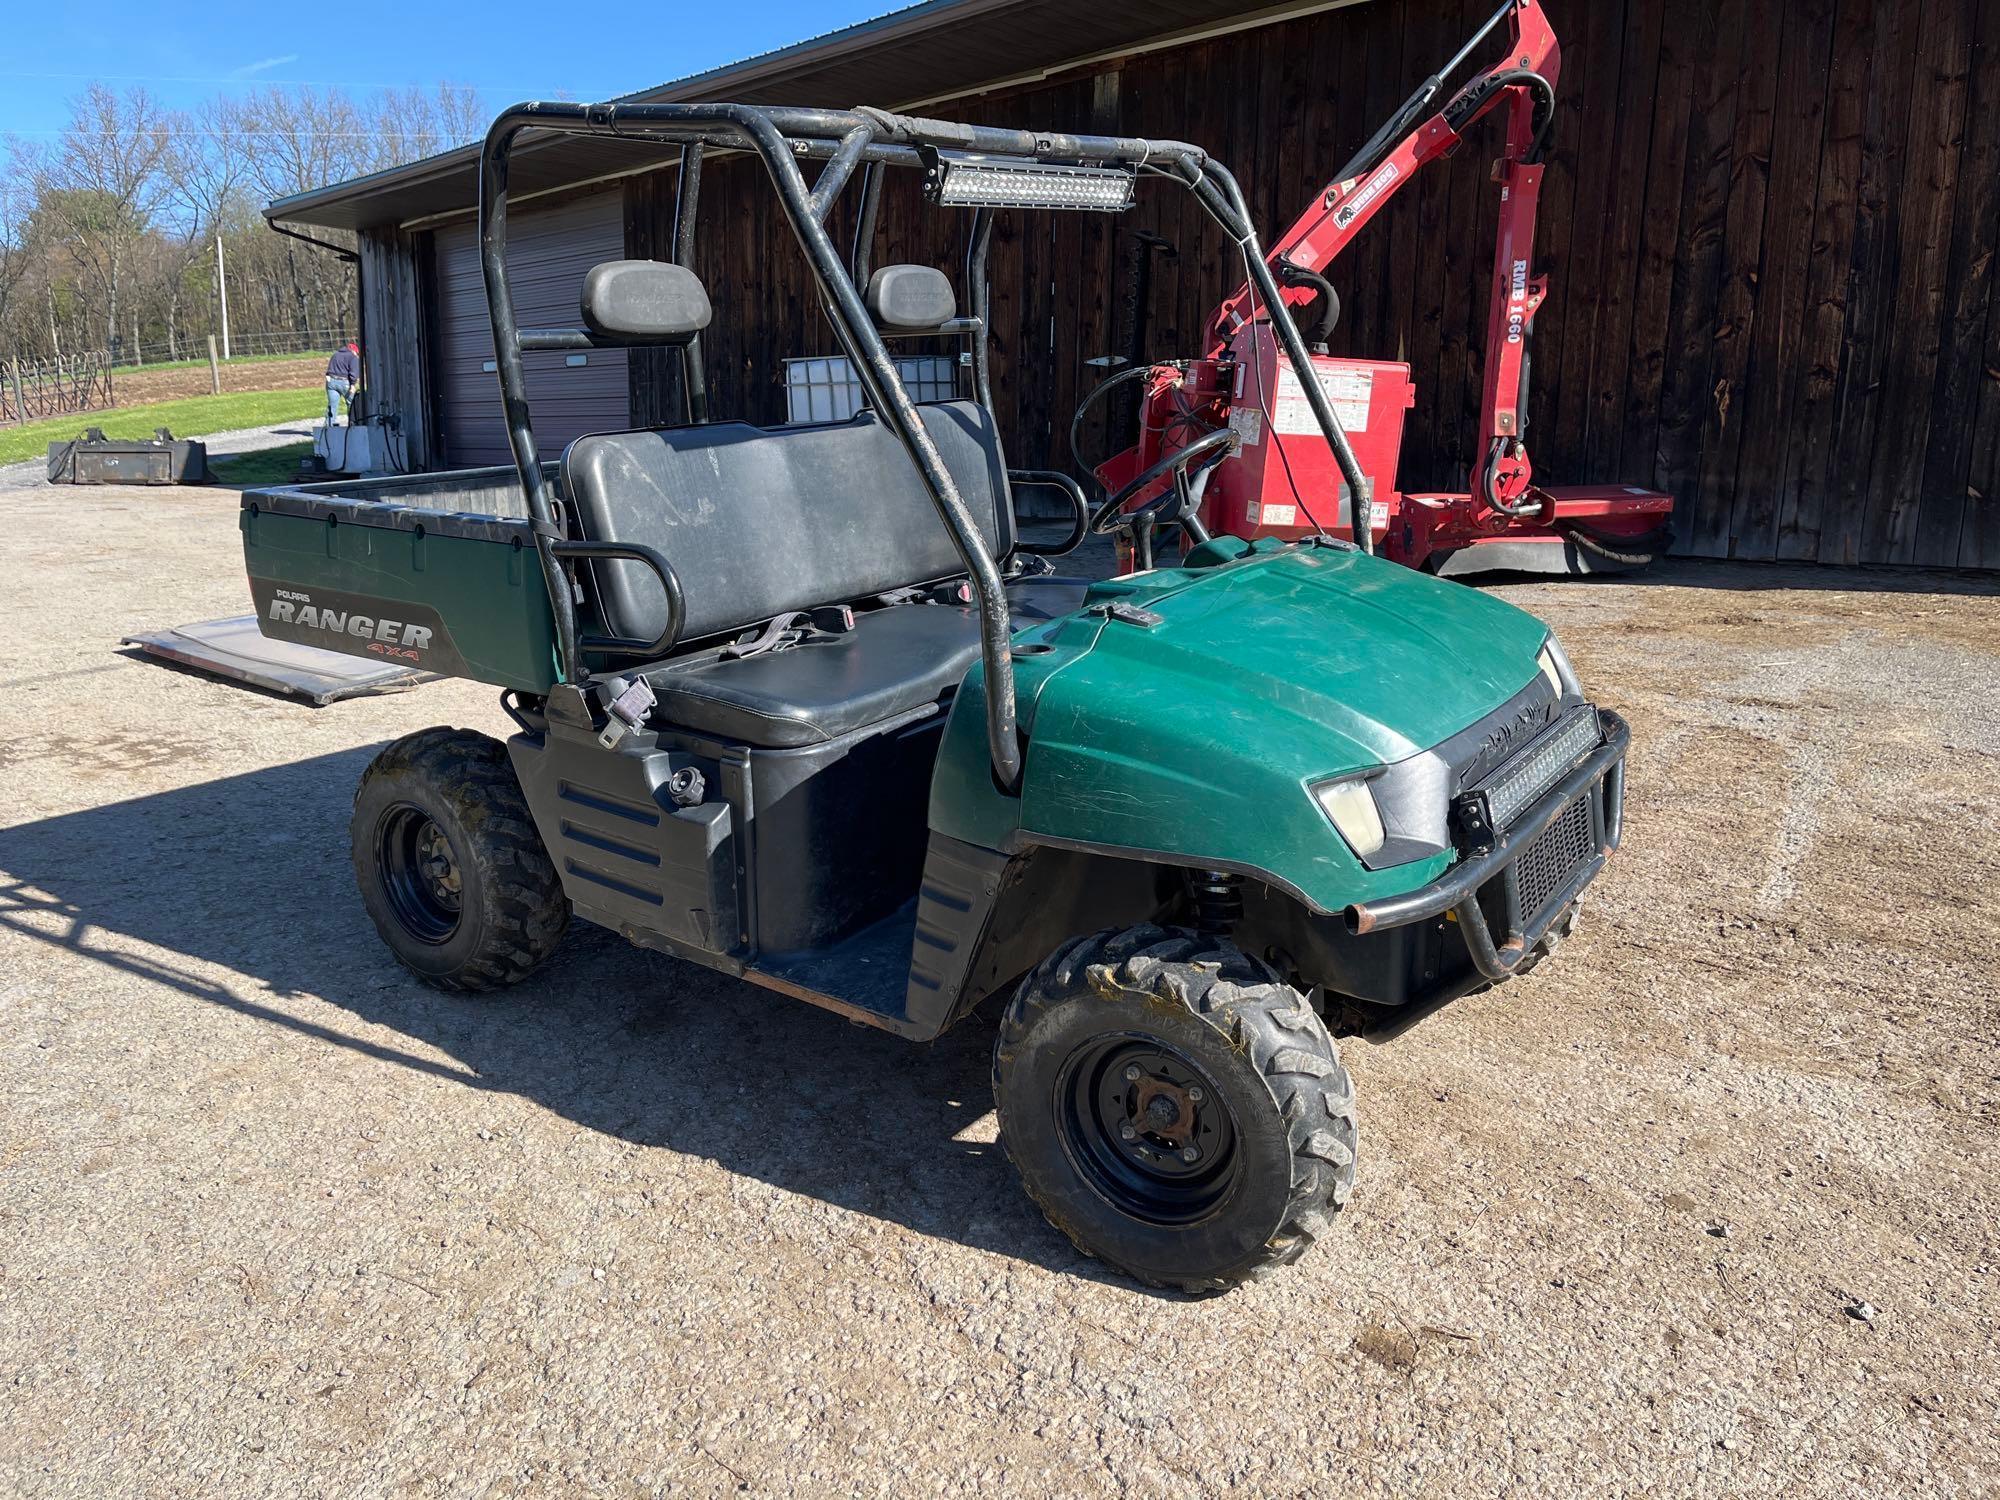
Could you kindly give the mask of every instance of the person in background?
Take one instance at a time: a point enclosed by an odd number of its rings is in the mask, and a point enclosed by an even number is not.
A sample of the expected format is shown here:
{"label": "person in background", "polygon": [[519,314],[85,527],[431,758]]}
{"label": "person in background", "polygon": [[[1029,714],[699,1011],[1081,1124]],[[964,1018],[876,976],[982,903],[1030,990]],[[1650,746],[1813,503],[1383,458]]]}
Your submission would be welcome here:
{"label": "person in background", "polygon": [[328,422],[331,426],[341,415],[342,405],[358,385],[361,375],[358,342],[350,341],[332,355],[326,368],[325,377]]}

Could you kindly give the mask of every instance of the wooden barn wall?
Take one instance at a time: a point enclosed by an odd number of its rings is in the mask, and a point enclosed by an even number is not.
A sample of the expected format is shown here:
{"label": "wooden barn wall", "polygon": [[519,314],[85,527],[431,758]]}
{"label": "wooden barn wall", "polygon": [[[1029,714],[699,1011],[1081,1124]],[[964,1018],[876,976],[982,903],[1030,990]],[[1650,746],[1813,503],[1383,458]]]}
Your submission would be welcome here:
{"label": "wooden barn wall", "polygon": [[399,420],[403,455],[412,469],[430,466],[437,460],[430,433],[431,373],[419,310],[426,298],[430,252],[429,234],[388,229],[359,236],[362,337],[367,385],[374,410],[395,414]]}
{"label": "wooden barn wall", "polygon": [[[1679,550],[1700,556],[2000,568],[2000,300],[1992,293],[2000,216],[2000,0],[1680,0],[1549,0],[1566,52],[1537,246],[1552,291],[1537,324],[1529,436],[1538,473],[1551,481],[1653,483],[1678,497]],[[1237,171],[1266,237],[1287,225],[1345,156],[1471,29],[1493,0],[1372,0],[1369,4],[1125,60],[1095,72],[939,108],[971,120],[1181,137],[1209,147]],[[1120,256],[1137,230],[1165,238],[1145,310],[1148,357],[1195,352],[1206,310],[1242,275],[1232,248],[1184,194],[1154,185],[1124,217],[1007,213],[995,229],[993,362],[998,403],[1015,464],[1068,466],[1068,414],[1095,378],[1085,361],[1122,347]],[[1405,488],[1464,488],[1475,434],[1496,201],[1487,173],[1498,120],[1400,194],[1332,274],[1345,303],[1334,351],[1408,360],[1419,388],[1402,452]],[[718,310],[706,354],[715,414],[781,420],[783,357],[832,351],[798,253],[752,163],[716,163],[706,177],[702,266]],[[921,208],[909,173],[886,198],[874,260],[961,264],[964,219]],[[671,173],[628,187],[634,246],[655,243],[673,199]],[[635,380],[635,415],[671,383]],[[1100,454],[1112,436],[1100,422],[1085,439]]]}

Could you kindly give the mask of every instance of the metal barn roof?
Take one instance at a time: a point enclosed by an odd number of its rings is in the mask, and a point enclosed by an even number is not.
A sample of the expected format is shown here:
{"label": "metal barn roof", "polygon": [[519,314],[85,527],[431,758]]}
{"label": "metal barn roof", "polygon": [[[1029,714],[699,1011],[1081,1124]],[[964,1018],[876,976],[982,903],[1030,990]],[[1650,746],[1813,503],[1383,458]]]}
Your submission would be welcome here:
{"label": "metal barn roof", "polygon": [[[1080,4],[1073,0],[928,0],[910,7],[781,49],[625,96],[625,102],[727,101],[758,104],[875,105],[899,110],[1021,83],[1098,61],[1357,3],[1362,0],[1310,0],[1248,8],[1231,0],[1149,0],[1146,5]],[[356,230],[455,216],[475,208],[477,146],[467,147],[273,202],[264,214],[289,223]],[[515,200],[656,167],[664,160],[660,146],[592,138],[530,136],[515,150],[510,179]]]}

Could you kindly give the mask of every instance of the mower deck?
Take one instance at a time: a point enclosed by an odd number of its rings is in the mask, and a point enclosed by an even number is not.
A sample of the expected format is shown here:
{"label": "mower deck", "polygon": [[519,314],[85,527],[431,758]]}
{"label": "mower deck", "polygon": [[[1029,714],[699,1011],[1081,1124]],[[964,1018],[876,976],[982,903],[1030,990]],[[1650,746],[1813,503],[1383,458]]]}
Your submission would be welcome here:
{"label": "mower deck", "polygon": [[1542,488],[1550,503],[1548,520],[1517,518],[1497,530],[1478,525],[1476,518],[1484,509],[1465,494],[1413,494],[1402,497],[1398,525],[1392,525],[1382,547],[1385,555],[1411,566],[1426,567],[1444,577],[1458,577],[1491,572],[1515,572],[1575,576],[1628,572],[1645,566],[1668,545],[1673,498],[1664,492],[1626,485],[1580,485]]}

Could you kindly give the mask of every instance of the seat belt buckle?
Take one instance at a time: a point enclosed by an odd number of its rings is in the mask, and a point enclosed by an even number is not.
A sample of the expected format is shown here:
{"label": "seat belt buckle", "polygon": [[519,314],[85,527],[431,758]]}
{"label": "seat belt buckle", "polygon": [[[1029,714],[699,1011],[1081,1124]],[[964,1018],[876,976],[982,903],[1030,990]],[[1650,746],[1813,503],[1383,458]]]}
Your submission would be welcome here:
{"label": "seat belt buckle", "polygon": [[630,680],[614,677],[603,686],[608,698],[606,724],[597,737],[603,749],[613,749],[629,733],[644,726],[657,702],[656,696],[649,683],[641,676]]}
{"label": "seat belt buckle", "polygon": [[855,612],[849,604],[817,607],[807,613],[813,629],[830,634],[845,634],[854,630],[856,625]]}
{"label": "seat belt buckle", "polygon": [[1018,553],[1014,558],[1005,581],[1012,583],[1033,578],[1052,576],[1056,569],[1050,558],[1038,554]]}

